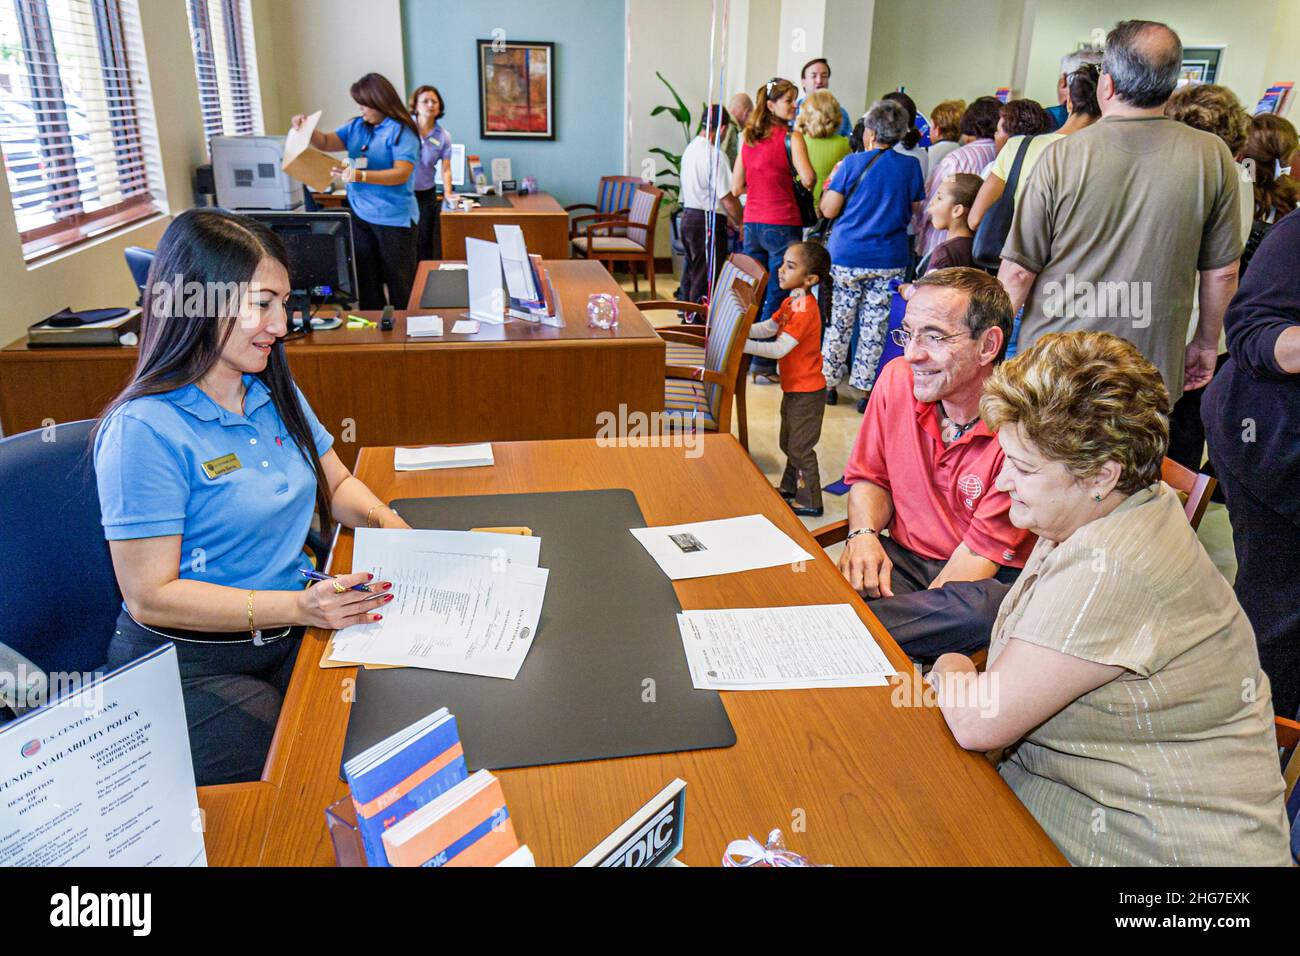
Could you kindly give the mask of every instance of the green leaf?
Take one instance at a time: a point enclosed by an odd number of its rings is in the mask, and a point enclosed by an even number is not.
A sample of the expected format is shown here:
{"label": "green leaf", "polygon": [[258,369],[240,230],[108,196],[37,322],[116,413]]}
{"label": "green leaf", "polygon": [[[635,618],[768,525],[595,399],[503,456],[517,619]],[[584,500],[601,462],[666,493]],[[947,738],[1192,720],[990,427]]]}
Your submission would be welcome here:
{"label": "green leaf", "polygon": [[668,89],[673,96],[676,102],[676,109],[666,108],[681,124],[689,126],[691,113],[673,86],[656,70],[656,75],[660,80]]}

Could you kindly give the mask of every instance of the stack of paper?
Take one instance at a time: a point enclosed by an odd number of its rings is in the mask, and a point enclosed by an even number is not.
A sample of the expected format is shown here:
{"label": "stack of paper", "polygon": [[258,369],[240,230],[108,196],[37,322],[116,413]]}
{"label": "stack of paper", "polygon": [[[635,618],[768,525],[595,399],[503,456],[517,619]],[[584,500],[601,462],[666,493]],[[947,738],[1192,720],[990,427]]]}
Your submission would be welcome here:
{"label": "stack of paper", "polygon": [[677,617],[694,686],[701,689],[732,690],[771,690],[805,688],[885,686],[896,672],[853,608],[846,604],[834,605],[682,612]]}
{"label": "stack of paper", "polygon": [[381,837],[385,830],[468,778],[467,769],[455,719],[444,707],[370,748],[344,764],[344,775],[349,785],[367,860],[370,866],[390,866]]}
{"label": "stack of paper", "polygon": [[507,809],[500,783],[487,769],[479,771],[384,832],[382,839],[392,866],[407,867],[434,866],[495,866],[513,858],[511,865],[520,865],[517,855],[520,845]]}
{"label": "stack of paper", "polygon": [[480,444],[453,446],[431,446],[419,448],[396,448],[394,456],[394,467],[397,472],[490,466],[495,463],[491,443]]}
{"label": "stack of paper", "polygon": [[442,317],[437,315],[429,315],[425,316],[407,316],[407,336],[412,337],[436,337],[444,335],[444,325]]}
{"label": "stack of paper", "polygon": [[374,574],[376,580],[392,581],[394,600],[383,606],[382,621],[345,628],[334,635],[332,660],[356,663],[406,666],[514,680],[536,636],[549,571],[539,566],[540,538],[510,534],[361,528],[356,531],[352,568]]}

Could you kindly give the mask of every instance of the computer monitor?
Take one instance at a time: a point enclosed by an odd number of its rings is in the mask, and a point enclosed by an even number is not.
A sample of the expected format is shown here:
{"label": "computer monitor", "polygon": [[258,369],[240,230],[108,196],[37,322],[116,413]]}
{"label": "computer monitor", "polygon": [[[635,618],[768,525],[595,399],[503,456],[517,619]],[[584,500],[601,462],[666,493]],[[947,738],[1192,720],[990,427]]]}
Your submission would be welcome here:
{"label": "computer monitor", "polygon": [[[451,157],[452,183],[453,187],[459,187],[465,184],[466,153],[464,144],[453,144]],[[442,172],[442,166],[443,160],[438,160],[435,166],[435,179],[437,188],[441,189],[443,185]]]}
{"label": "computer monitor", "polygon": [[350,214],[345,211],[321,211],[317,212],[251,212],[245,214],[277,234],[285,243],[289,255],[291,294],[294,310],[315,305],[332,304],[353,309],[358,298],[358,288]]}

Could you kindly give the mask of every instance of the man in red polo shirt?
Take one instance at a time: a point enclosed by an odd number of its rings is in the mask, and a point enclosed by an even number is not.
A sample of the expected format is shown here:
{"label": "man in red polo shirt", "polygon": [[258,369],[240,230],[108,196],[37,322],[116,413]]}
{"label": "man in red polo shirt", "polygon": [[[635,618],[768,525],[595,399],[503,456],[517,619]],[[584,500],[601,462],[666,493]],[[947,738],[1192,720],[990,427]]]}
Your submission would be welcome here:
{"label": "man in red polo shirt", "polygon": [[889,363],[878,378],[844,476],[849,485],[849,538],[839,567],[904,650],[915,659],[931,660],[946,652],[970,653],[988,645],[998,608],[1034,545],[1034,537],[1009,522],[1009,497],[993,487],[1005,457],[996,439],[980,419],[979,403],[985,381],[1002,355],[1012,322],[1011,302],[997,280],[978,269],[952,268],[929,273],[914,284],[901,332],[904,356]]}

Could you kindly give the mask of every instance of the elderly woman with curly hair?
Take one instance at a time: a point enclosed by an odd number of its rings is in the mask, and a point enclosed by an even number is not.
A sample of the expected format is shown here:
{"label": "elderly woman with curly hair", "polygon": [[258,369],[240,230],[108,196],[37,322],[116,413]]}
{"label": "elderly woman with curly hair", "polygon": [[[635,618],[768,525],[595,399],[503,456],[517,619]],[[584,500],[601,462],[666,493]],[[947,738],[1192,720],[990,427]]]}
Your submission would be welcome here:
{"label": "elderly woman with curly hair", "polygon": [[1157,370],[1129,342],[1104,332],[1044,335],[1029,351],[1000,367],[986,384],[980,412],[1006,452],[996,487],[1011,498],[1011,523],[1039,535],[1039,542],[998,612],[986,672],[978,675],[970,659],[952,653],[939,659],[931,675],[944,716],[961,746],[985,752],[1005,748],[999,772],[1069,860],[1076,865],[1286,865],[1290,859],[1283,784],[1275,744],[1270,685],[1260,666],[1251,626],[1231,589],[1198,542],[1176,493],[1159,480],[1167,435],[1168,393]]}

